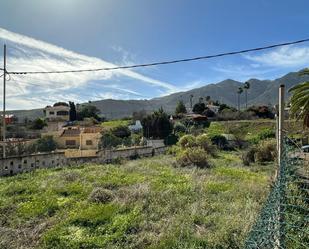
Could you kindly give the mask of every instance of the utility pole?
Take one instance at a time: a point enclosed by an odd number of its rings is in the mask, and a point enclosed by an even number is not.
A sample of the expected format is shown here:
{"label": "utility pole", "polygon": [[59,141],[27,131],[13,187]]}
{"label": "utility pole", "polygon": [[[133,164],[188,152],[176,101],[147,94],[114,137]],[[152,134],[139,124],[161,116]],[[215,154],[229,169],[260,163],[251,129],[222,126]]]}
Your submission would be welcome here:
{"label": "utility pole", "polygon": [[4,43],[3,58],[3,64],[4,62],[3,69],[3,158],[7,157],[6,156],[6,150],[5,152],[6,147],[5,143],[6,139],[6,122],[5,118],[6,112],[6,46]]}
{"label": "utility pole", "polygon": [[278,171],[277,180],[280,188],[279,192],[278,221],[278,227],[279,229],[277,242],[275,248],[286,248],[285,245],[285,214],[284,216],[285,208],[284,206],[285,202],[285,195],[286,197],[285,189],[285,185],[286,183],[284,177],[285,179],[284,173],[285,175],[285,166],[283,166],[282,158],[283,152],[283,138],[284,116],[284,109],[285,105],[284,103],[285,85],[281,84],[279,90],[279,103],[278,132]]}
{"label": "utility pole", "polygon": [[282,153],[283,145],[282,147],[283,139],[283,134],[284,116],[284,101],[285,85],[280,85],[279,92],[279,108],[278,127],[278,163],[280,168],[282,157]]}

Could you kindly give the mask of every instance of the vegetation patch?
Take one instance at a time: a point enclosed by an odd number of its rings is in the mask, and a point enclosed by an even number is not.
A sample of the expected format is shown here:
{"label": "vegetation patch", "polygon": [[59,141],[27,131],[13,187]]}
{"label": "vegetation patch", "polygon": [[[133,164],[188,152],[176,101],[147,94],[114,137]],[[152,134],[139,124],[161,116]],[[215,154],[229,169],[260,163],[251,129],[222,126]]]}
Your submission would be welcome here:
{"label": "vegetation patch", "polygon": [[224,152],[218,151],[216,157],[210,159],[212,168],[187,167],[175,167],[175,159],[171,156],[162,156],[126,162],[122,165],[88,165],[59,169],[38,170],[34,172],[0,179],[0,222],[6,233],[1,234],[1,246],[8,244],[13,248],[160,248],[241,248],[244,240],[260,209],[267,194],[268,180],[272,173],[271,167],[255,165],[251,167],[243,167],[238,152]]}

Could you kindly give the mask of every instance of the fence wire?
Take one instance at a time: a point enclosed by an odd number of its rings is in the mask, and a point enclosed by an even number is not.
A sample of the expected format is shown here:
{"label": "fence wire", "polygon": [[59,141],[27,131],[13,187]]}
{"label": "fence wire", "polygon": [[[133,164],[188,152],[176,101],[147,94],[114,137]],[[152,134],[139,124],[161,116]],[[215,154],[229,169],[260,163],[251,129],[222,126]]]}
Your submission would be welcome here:
{"label": "fence wire", "polygon": [[309,248],[309,165],[300,157],[301,153],[295,151],[295,147],[291,146],[291,141],[287,138],[285,138],[281,163],[278,169],[277,177],[271,189],[271,191],[263,208],[245,243],[245,249],[304,249]]}

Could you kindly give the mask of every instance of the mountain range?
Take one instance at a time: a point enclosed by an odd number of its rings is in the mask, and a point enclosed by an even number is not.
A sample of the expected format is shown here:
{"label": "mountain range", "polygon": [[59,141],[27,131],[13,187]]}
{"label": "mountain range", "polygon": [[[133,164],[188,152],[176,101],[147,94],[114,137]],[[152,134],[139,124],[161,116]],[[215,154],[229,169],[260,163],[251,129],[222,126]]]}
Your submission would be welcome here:
{"label": "mountain range", "polygon": [[[179,92],[169,95],[146,100],[121,100],[107,99],[96,101],[92,101],[91,104],[96,106],[100,110],[102,115],[109,119],[113,119],[131,116],[134,111],[146,110],[148,113],[161,107],[169,113],[173,113],[178,101],[182,100],[188,108],[190,105],[190,96],[193,95],[192,102],[195,103],[202,97],[210,96],[212,100],[217,100],[221,103],[236,107],[237,103],[237,91],[239,87],[243,87],[243,82],[236,81],[231,79],[227,79],[218,83],[208,84],[202,87],[183,92]],[[273,105],[277,103],[278,99],[278,87],[283,83],[286,87],[286,95],[289,97],[288,89],[297,84],[305,81],[309,81],[309,75],[301,75],[300,72],[292,72],[274,80],[266,80],[252,79],[248,80],[250,87],[247,93],[248,99],[248,106],[255,105]],[[19,119],[23,119],[26,117],[33,119],[44,115],[42,109],[34,109],[32,110],[19,110],[9,112],[14,113]],[[241,106],[244,107],[245,103],[245,94],[243,93],[240,97]]]}

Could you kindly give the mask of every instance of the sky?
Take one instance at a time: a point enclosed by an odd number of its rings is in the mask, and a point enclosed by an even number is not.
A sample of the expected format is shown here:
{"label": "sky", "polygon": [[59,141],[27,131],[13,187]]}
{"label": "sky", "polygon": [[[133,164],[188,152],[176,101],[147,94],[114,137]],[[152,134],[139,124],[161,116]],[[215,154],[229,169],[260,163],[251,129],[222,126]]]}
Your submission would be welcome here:
{"label": "sky", "polygon": [[[309,2],[305,0],[262,0],[256,1],[238,0],[99,0],[0,0],[0,69],[3,59],[3,44],[7,44],[7,71],[34,71],[69,70],[119,66],[200,56],[257,47],[309,38],[309,20],[308,16]],[[127,70],[49,75],[11,75],[7,79],[7,109],[28,109],[44,107],[58,101],[73,101],[77,103],[111,98],[116,99],[148,99],[203,86],[210,83],[216,83],[228,78],[243,82],[251,78],[266,79],[274,79],[309,66],[309,42],[268,50],[207,60]],[[4,93],[1,86],[0,97]]]}

